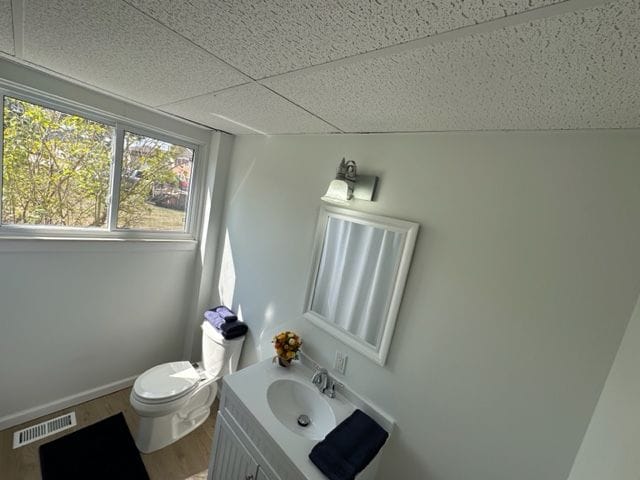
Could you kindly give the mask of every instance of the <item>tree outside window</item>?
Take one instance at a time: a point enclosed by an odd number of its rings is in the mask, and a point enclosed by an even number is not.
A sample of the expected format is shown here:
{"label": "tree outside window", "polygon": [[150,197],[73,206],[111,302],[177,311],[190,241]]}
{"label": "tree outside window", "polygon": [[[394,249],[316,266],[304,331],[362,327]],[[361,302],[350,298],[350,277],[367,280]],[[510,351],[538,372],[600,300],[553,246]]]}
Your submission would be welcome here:
{"label": "tree outside window", "polygon": [[[108,228],[110,213],[109,196],[115,180],[111,176],[115,150],[116,135],[114,127],[78,116],[62,112],[22,100],[5,96],[3,106],[2,195],[1,224],[97,228]],[[189,148],[130,132],[124,132],[121,175],[118,179],[120,196],[112,208],[117,208],[117,229],[131,229],[173,231],[184,231],[189,197],[194,151]]]}

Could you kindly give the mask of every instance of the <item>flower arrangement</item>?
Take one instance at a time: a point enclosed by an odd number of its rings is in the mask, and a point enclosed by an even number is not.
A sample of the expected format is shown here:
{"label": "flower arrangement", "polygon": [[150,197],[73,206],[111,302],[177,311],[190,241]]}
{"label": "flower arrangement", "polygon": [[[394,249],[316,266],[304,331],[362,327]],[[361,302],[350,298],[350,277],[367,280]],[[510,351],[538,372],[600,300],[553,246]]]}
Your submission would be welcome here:
{"label": "flower arrangement", "polygon": [[279,364],[283,366],[289,366],[292,360],[300,358],[298,352],[303,343],[300,337],[292,331],[285,331],[277,334],[272,341],[274,344],[276,355],[273,360],[274,362],[278,359]]}

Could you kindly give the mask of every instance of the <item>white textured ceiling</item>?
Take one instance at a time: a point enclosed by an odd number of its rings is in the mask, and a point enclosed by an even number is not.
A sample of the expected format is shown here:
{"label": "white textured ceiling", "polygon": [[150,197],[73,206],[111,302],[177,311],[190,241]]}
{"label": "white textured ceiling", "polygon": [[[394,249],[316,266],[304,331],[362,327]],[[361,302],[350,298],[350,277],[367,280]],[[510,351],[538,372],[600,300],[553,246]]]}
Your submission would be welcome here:
{"label": "white textured ceiling", "polygon": [[171,0],[126,0],[131,4],[152,16],[256,79],[374,50],[535,8],[556,3],[563,0],[430,0],[334,0],[316,1],[284,0],[195,0],[187,2]]}
{"label": "white textured ceiling", "polygon": [[245,77],[200,48],[123,2],[96,0],[30,0],[25,2],[24,45],[24,59],[88,83],[149,105],[161,104],[247,82]]}
{"label": "white textured ceiling", "polygon": [[[138,102],[230,133],[269,133],[375,132],[514,129],[640,128],[640,0],[329,0],[322,2],[307,0],[108,0],[0,0],[0,50],[21,60]],[[12,27],[12,19],[25,19]]]}
{"label": "white textured ceiling", "polygon": [[0,0],[0,51],[1,51],[14,55],[14,43],[12,23],[12,17],[11,0]]}
{"label": "white textured ceiling", "polygon": [[629,128],[640,126],[640,14],[637,0],[625,0],[586,10],[540,20],[385,57],[324,70],[267,80],[267,85],[345,131],[388,131],[526,129]]}
{"label": "white textured ceiling", "polygon": [[206,95],[160,107],[164,111],[205,124],[215,121],[217,126],[224,131],[232,131],[239,134],[264,133],[276,134],[287,133],[323,133],[336,132],[335,128],[316,117],[297,107],[261,85],[252,83],[213,94]]}

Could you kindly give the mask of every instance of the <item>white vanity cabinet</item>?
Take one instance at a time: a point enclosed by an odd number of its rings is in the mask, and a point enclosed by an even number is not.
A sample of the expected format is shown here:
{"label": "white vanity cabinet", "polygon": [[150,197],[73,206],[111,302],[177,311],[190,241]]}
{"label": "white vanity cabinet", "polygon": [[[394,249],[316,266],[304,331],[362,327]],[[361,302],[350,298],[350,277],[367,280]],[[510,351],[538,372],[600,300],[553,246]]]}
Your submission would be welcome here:
{"label": "white vanity cabinet", "polygon": [[[228,479],[231,480],[257,480],[259,465],[240,441],[229,425],[222,415],[217,416],[214,438],[216,438],[215,449],[210,467],[208,478],[216,480]],[[261,474],[260,478],[268,478]]]}
{"label": "white vanity cabinet", "polygon": [[304,479],[274,441],[263,429],[236,395],[229,389],[227,385],[223,384],[219,410],[217,416],[207,480],[300,480]]}
{"label": "white vanity cabinet", "polygon": [[[342,386],[334,399],[321,394],[311,382],[313,371],[303,364],[297,363],[286,369],[273,364],[270,358],[223,378],[220,401],[209,468],[208,480],[327,480],[327,477],[309,460],[309,453],[319,441],[358,407],[376,420],[389,433],[393,428],[393,421],[349,390],[347,386]],[[357,476],[358,480],[370,480],[376,478],[378,458]],[[311,428],[301,427],[295,421],[300,414],[308,414],[311,421]]]}

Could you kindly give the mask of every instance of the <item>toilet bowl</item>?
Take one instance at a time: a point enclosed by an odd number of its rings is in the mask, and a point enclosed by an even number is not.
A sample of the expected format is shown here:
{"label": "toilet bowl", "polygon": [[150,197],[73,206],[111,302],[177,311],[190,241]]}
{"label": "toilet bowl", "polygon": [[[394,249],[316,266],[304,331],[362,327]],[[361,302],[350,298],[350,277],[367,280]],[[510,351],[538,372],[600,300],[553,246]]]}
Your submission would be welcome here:
{"label": "toilet bowl", "polygon": [[165,447],[186,435],[202,424],[209,416],[211,406],[217,394],[218,388],[216,381],[225,374],[232,373],[236,369],[244,338],[227,340],[212,326],[206,321],[202,324],[203,334],[202,345],[204,358],[200,364],[193,365],[187,361],[170,362],[155,366],[146,371],[136,379],[130,395],[130,402],[140,421],[135,440],[136,445],[141,452],[148,453]]}

